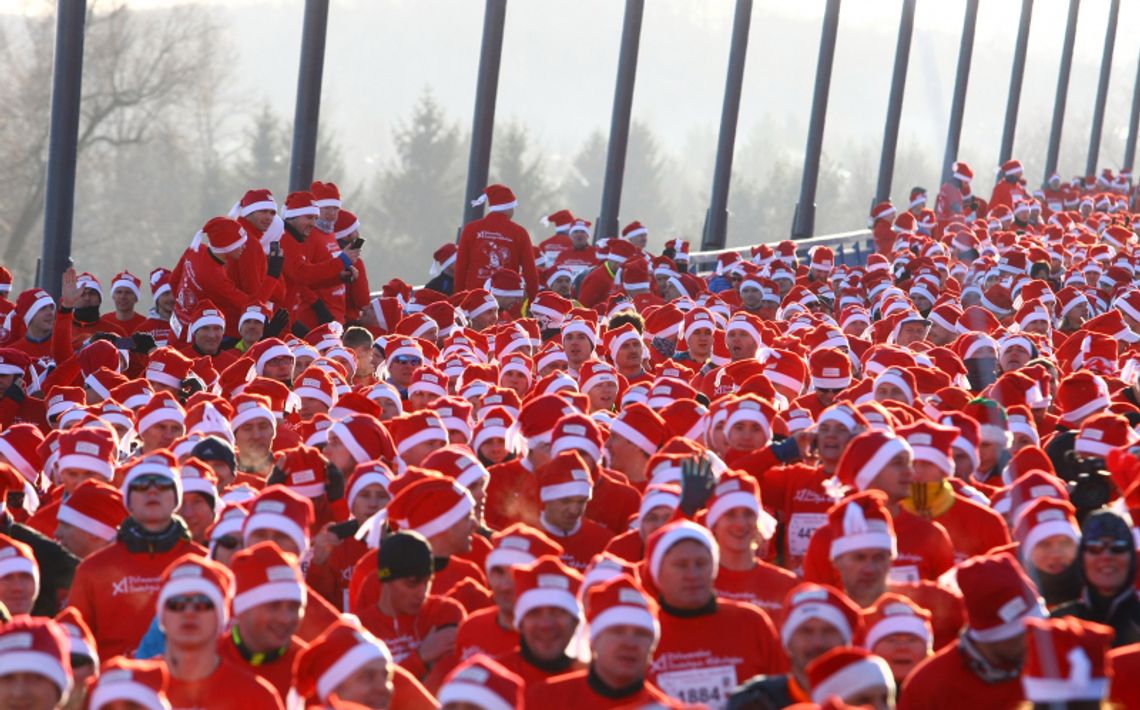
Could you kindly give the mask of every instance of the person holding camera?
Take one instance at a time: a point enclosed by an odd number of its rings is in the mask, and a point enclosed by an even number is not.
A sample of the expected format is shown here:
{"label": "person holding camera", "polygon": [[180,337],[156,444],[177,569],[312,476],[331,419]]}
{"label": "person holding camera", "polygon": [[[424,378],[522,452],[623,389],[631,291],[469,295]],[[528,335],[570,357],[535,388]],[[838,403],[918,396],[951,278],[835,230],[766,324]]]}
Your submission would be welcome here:
{"label": "person holding camera", "polygon": [[1131,526],[1121,515],[1107,508],[1102,508],[1089,514],[1084,520],[1077,555],[1077,571],[1083,583],[1079,598],[1054,610],[1052,617],[1070,616],[1111,626],[1116,631],[1112,646],[1118,647],[1140,642],[1140,600],[1135,585],[1137,569],[1137,549]]}

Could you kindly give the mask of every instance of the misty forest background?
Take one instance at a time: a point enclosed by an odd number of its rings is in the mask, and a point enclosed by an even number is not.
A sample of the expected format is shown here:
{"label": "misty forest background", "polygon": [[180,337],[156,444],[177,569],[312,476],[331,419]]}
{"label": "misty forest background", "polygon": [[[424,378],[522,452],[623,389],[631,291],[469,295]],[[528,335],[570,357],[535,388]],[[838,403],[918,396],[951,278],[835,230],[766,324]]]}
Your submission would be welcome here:
{"label": "misty forest background", "polygon": [[[287,188],[296,46],[274,65],[278,100],[267,100],[261,75],[233,69],[251,29],[207,4],[136,10],[116,2],[94,2],[88,19],[73,254],[77,266],[106,280],[124,266],[143,277],[156,265],[172,266],[204,220],[224,212],[250,187],[269,187],[282,202]],[[316,177],[339,183],[346,206],[362,219],[366,262],[374,289],[393,276],[422,284],[435,247],[455,237],[461,213],[469,146],[470,104],[446,106],[430,81],[418,81],[414,66],[370,68],[366,61],[355,89],[371,96],[358,102],[330,81],[327,62]],[[0,81],[0,262],[17,272],[17,291],[30,287],[40,249],[48,136],[54,18],[48,11],[0,18],[0,58],[6,74]],[[517,218],[538,242],[550,233],[538,223],[542,215],[563,207],[593,221],[600,203],[615,64],[609,60],[589,86],[534,86],[532,95],[513,100],[538,102],[565,122],[583,94],[604,110],[588,119],[572,118],[578,140],[547,140],[550,131],[507,110],[501,83],[490,180],[509,184],[521,198]],[[634,111],[621,211],[622,224],[636,218],[650,226],[652,248],[677,235],[698,247],[708,199],[727,49],[727,27],[722,42],[707,60],[716,81],[698,90],[680,77],[672,85],[679,114],[701,93],[703,119],[685,131],[659,129],[671,116]],[[896,20],[873,35],[841,35],[818,192],[817,235],[863,228],[877,173]],[[788,20],[802,39],[793,70],[806,79],[786,101],[770,102],[739,125],[730,204],[728,243],[732,247],[787,238],[798,194],[818,37],[818,19]],[[1008,82],[1010,48],[982,37],[976,47],[962,157],[973,164],[981,194],[989,196]],[[1039,87],[1027,77],[1015,154],[1022,158],[1034,187],[1042,172],[1048,129],[1057,60],[1037,58]],[[908,123],[908,111],[899,144],[893,191],[896,205],[905,205],[911,185],[923,185],[935,196],[945,121],[924,134]],[[1097,65],[1077,58],[1060,163],[1066,178],[1083,170]],[[1123,17],[1101,153],[1104,164],[1117,169],[1124,145],[1135,52],[1122,47],[1127,18]],[[766,3],[756,3],[745,93],[792,70],[778,62],[752,60],[765,49],[762,27]],[[942,106],[950,103],[958,26],[928,40],[916,31],[916,53],[936,47],[950,73],[935,89]],[[399,105],[383,102],[383,75],[391,70],[418,84],[412,101]],[[475,52],[454,65],[458,80],[474,85],[479,24],[467,27]],[[301,10],[278,3],[270,8],[294,29],[280,41],[299,44]],[[860,74],[843,52],[852,45],[876,44],[874,61]],[[907,106],[933,90],[912,57]],[[654,69],[646,62],[644,33],[638,92]],[[866,98],[849,76],[876,86],[873,99]],[[998,32],[1012,45],[1016,25]],[[387,0],[383,4],[407,12],[406,2]],[[617,39],[620,23],[607,30]]]}

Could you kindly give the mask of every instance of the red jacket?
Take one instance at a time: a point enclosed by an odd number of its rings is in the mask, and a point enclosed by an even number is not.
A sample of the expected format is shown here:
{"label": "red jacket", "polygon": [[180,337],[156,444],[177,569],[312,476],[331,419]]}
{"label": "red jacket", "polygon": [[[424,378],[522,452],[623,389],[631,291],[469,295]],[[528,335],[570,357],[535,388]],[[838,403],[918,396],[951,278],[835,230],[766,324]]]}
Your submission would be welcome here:
{"label": "red jacket", "polygon": [[[320,230],[314,226],[304,243],[311,263],[319,264],[332,259],[336,259],[340,252],[340,247],[334,235]],[[323,302],[337,322],[344,323],[346,316],[346,307],[347,285],[339,281],[333,284],[314,289],[314,297]],[[311,329],[321,323],[307,300],[299,305],[297,321],[298,320]]]}
{"label": "red jacket", "polygon": [[[226,321],[225,334],[235,338],[238,334],[238,322],[241,314],[251,301],[267,301],[276,286],[276,280],[266,276],[257,292],[245,292],[228,276],[225,262],[215,257],[208,247],[203,245],[194,251],[187,250],[173,271],[171,281],[175,299],[175,311],[181,321],[186,324],[200,301],[209,300],[223,312]],[[245,251],[261,249],[257,244],[246,244]]]}
{"label": "red jacket", "polygon": [[[1109,699],[1124,708],[1140,708],[1140,683],[1135,682],[1140,676],[1140,644],[1134,644],[1111,650],[1108,655],[1107,663],[1110,670],[1110,677],[1116,679],[1111,683]],[[1133,679],[1127,682],[1123,679]]]}
{"label": "red jacket", "polygon": [[775,627],[767,613],[747,603],[716,599],[707,612],[677,616],[662,607],[659,616],[661,635],[650,667],[648,680],[670,696],[701,702],[722,705],[731,689],[755,675],[780,673],[786,669],[786,662]]}
{"label": "red jacket", "polygon": [[725,599],[753,604],[771,615],[778,615],[781,611],[784,598],[789,591],[800,583],[799,577],[781,568],[758,559],[757,565],[750,570],[744,571],[731,570],[721,566],[718,570],[715,582],[715,589],[718,599]]}
{"label": "red jacket", "polygon": [[456,643],[456,659],[461,662],[479,653],[483,653],[495,658],[506,655],[519,646],[519,633],[513,629],[502,628],[498,620],[499,608],[489,607],[468,615],[459,628]]}
{"label": "red jacket", "polygon": [[539,284],[532,243],[528,232],[502,212],[491,212],[484,217],[473,221],[464,226],[460,237],[455,268],[455,292],[483,287],[484,282],[499,268],[520,273],[525,281],[525,288],[528,300],[532,300],[537,293]]}
{"label": "red jacket", "polygon": [[[362,626],[387,644],[394,660],[418,678],[424,678],[427,670],[417,653],[421,641],[432,629],[461,624],[465,617],[465,612],[457,602],[437,595],[429,595],[419,613],[414,616],[390,617],[381,612],[377,604],[359,610],[358,616]],[[446,661],[445,657],[435,664]]]}
{"label": "red jacket", "polygon": [[612,697],[611,693],[602,694],[591,681],[590,670],[580,670],[573,673],[558,676],[537,685],[528,687],[525,698],[526,710],[575,710],[579,708],[604,709],[651,707],[678,708],[682,706],[648,681],[639,689],[621,697]]}
{"label": "red jacket", "polygon": [[281,698],[287,698],[293,685],[293,671],[295,658],[309,646],[294,635],[287,650],[282,656],[255,666],[244,658],[234,642],[231,634],[227,633],[219,638],[217,645],[218,652],[224,661],[228,661],[250,674],[258,677],[270,683]]}
{"label": "red jacket", "polygon": [[223,657],[211,675],[203,679],[195,681],[181,681],[170,674],[166,695],[173,708],[217,708],[231,706],[235,699],[240,699],[244,708],[284,709],[283,701],[268,681],[252,674]]}
{"label": "red jacket", "polygon": [[603,551],[610,540],[613,536],[612,532],[598,523],[588,519],[582,519],[577,530],[568,535],[557,530],[546,523],[544,519],[540,521],[544,532],[558,542],[563,548],[564,552],[561,558],[565,564],[580,571],[584,571],[595,555]]}
{"label": "red jacket", "polygon": [[317,289],[334,286],[340,283],[340,276],[345,267],[340,258],[330,259],[317,263],[312,260],[310,248],[306,243],[307,239],[298,237],[287,223],[285,233],[280,242],[283,255],[285,259],[282,274],[285,286],[285,297],[282,305],[293,314],[297,313],[301,304],[311,304],[317,300]]}
{"label": "red jacket", "polygon": [[78,565],[67,603],[75,607],[89,626],[97,644],[101,659],[106,660],[118,655],[128,655],[134,652],[155,614],[155,601],[162,573],[171,562],[188,553],[206,555],[204,548],[189,541],[179,541],[169,552],[150,554],[129,552],[123,542],[116,542],[90,555]]}
{"label": "red jacket", "polygon": [[1020,679],[1016,677],[996,683],[988,683],[975,674],[959,648],[960,641],[955,641],[926,659],[913,669],[904,682],[899,697],[898,710],[929,710],[969,708],[985,708],[989,710],[1013,710],[1019,707],[1024,695]]}

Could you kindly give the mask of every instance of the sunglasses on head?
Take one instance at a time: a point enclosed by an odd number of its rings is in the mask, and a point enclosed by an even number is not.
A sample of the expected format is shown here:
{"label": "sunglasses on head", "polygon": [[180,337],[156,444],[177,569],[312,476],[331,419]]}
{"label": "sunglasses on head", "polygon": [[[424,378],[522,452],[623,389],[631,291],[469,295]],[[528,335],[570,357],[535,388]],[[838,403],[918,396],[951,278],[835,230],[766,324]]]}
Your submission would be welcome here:
{"label": "sunglasses on head", "polygon": [[189,595],[178,595],[168,598],[165,603],[165,608],[170,612],[180,613],[188,609],[197,612],[213,611],[215,607],[214,602],[207,596],[203,594],[193,594]]}
{"label": "sunglasses on head", "polygon": [[142,492],[154,488],[160,491],[174,491],[176,486],[174,482],[169,478],[154,474],[147,474],[139,477],[133,480],[129,487],[129,491]]}
{"label": "sunglasses on head", "polygon": [[817,392],[833,394],[837,394],[843,391],[845,388],[825,388],[815,387]]}
{"label": "sunglasses on head", "polygon": [[1099,555],[1108,552],[1117,555],[1127,554],[1132,548],[1131,542],[1122,540],[1096,540],[1084,542],[1084,548],[1087,553],[1094,555]]}
{"label": "sunglasses on head", "polygon": [[419,365],[422,363],[422,359],[414,356],[397,356],[393,358],[393,364],[406,365]]}

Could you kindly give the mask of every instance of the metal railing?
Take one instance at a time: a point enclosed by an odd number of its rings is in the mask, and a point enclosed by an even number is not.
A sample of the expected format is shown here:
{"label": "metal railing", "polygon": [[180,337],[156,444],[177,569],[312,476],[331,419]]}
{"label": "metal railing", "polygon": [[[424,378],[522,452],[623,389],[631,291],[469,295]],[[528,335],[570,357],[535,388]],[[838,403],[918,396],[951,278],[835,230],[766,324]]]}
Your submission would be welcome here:
{"label": "metal railing", "polygon": [[[802,262],[807,260],[809,250],[820,245],[832,248],[835,253],[835,261],[836,265],[860,266],[865,265],[868,255],[875,252],[870,230],[862,229],[853,231],[821,236],[809,239],[796,241],[797,255]],[[690,253],[690,266],[698,275],[714,271],[717,261],[722,254],[733,252],[742,254],[746,260],[751,258],[751,246],[722,249]]]}

